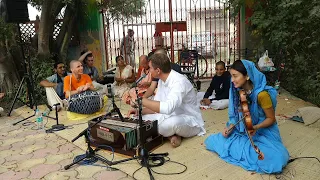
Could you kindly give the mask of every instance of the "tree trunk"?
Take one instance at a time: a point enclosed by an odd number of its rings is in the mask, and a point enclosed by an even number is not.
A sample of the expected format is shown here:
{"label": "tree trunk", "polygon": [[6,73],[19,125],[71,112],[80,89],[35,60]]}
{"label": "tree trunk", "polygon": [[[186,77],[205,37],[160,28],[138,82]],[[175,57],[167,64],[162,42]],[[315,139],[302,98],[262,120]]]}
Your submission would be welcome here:
{"label": "tree trunk", "polygon": [[12,63],[12,58],[9,56],[8,56],[4,58],[4,61],[0,61],[0,76],[1,92],[4,92],[10,96],[14,93],[15,88],[15,84],[18,84],[18,78],[15,70],[11,63]]}
{"label": "tree trunk", "polygon": [[50,1],[48,0],[43,2],[41,16],[39,27],[38,36],[38,52],[39,56],[43,57],[47,57],[50,56],[50,41],[52,38],[53,30],[56,17],[62,9],[63,5],[62,3],[54,4],[58,2]]}
{"label": "tree trunk", "polygon": [[52,19],[51,11],[53,3],[53,1],[44,1],[42,8],[40,23],[39,27],[38,40],[38,54],[41,56],[46,56],[50,55],[50,52],[49,45],[50,36],[52,33],[53,32],[49,30],[52,28],[49,27],[53,26],[53,23],[54,19]]}
{"label": "tree trunk", "polygon": [[[75,17],[73,17],[70,21],[70,23],[71,27],[69,27],[67,32],[66,32],[63,40],[60,47],[59,54],[59,55],[64,61],[66,60],[67,52],[71,39],[71,37],[73,33],[75,21]],[[63,62],[65,63],[67,62]]]}
{"label": "tree trunk", "polygon": [[73,6],[69,4],[66,8],[64,16],[63,23],[58,36],[55,44],[56,50],[59,55],[59,59],[65,63],[66,63],[65,60],[66,52],[69,45],[70,39],[71,41],[72,30],[74,26],[75,12],[76,11],[74,7],[71,7]]}
{"label": "tree trunk", "polygon": [[[24,60],[21,49],[21,44],[22,46],[24,45],[20,43],[21,40],[18,40],[19,42],[17,42],[17,39],[18,38],[6,37],[5,42],[3,47],[5,48],[7,58],[12,60],[11,68],[15,69],[18,79],[21,80],[24,74],[25,73],[23,64]],[[12,30],[13,32],[13,37],[18,37],[19,32],[19,27],[18,25]]]}
{"label": "tree trunk", "polygon": [[10,52],[7,51],[8,47],[5,47],[8,45],[6,41],[7,40],[3,40],[6,42],[1,42],[0,47],[0,78],[1,92],[5,92],[6,94],[10,96],[14,94],[15,86],[13,85],[17,84],[18,80],[19,80],[18,77],[19,77],[17,71],[14,60],[13,60],[11,54],[10,56]]}

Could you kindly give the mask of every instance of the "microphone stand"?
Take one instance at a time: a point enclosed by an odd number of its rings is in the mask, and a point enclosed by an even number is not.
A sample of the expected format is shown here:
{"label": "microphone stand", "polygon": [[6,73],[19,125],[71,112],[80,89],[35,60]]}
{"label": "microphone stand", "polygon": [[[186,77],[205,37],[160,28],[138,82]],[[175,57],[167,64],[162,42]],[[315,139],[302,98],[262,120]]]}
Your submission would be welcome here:
{"label": "microphone stand", "polygon": [[95,161],[99,160],[106,164],[110,166],[129,161],[138,159],[142,162],[141,163],[142,166],[147,168],[149,176],[150,176],[150,180],[155,180],[152,174],[151,167],[149,163],[149,159],[151,158],[157,160],[161,162],[158,166],[163,165],[165,161],[164,157],[168,156],[168,153],[161,153],[155,154],[149,153],[147,149],[145,147],[145,140],[146,139],[142,138],[144,134],[142,126],[143,126],[142,115],[142,98],[138,96],[138,90],[136,89],[138,105],[139,107],[139,115],[138,130],[139,134],[138,141],[139,143],[138,148],[141,147],[140,150],[139,156],[134,156],[134,157],[121,160],[117,161],[110,161],[96,154],[95,153],[100,150],[100,148],[92,149],[89,138],[88,133],[91,129],[93,127],[99,123],[108,116],[111,116],[112,113],[117,112],[117,106],[115,105],[116,109],[113,109],[102,118],[98,119],[95,123],[90,126],[82,131],[79,135],[72,140],[72,142],[76,141],[79,138],[84,135],[87,144],[87,148],[85,156],[74,162],[64,167],[65,170],[69,169],[72,166],[86,159],[90,159]]}
{"label": "microphone stand", "polygon": [[[66,129],[66,125],[65,127],[64,124],[59,124],[58,111],[58,106],[61,104],[59,103],[55,104],[51,107],[55,107],[55,118],[53,117],[47,116],[49,115],[44,115],[44,117],[50,118],[54,120],[56,120],[56,125],[52,125],[52,127],[50,129],[46,130],[46,133],[51,133],[55,131],[58,131]],[[50,107],[51,108],[47,107],[51,110],[53,109]]]}
{"label": "microphone stand", "polygon": [[142,98],[140,97],[138,97],[138,91],[136,87],[135,89],[138,103],[139,111],[138,116],[139,114],[138,123],[138,129],[139,135],[138,140],[139,144],[138,147],[141,147],[140,150],[139,156],[134,156],[134,157],[112,162],[108,165],[114,165],[125,162],[138,159],[141,161],[141,166],[146,167],[149,175],[150,176],[150,180],[154,180],[154,178],[152,174],[151,167],[149,163],[149,160],[150,158],[158,160],[161,162],[158,166],[163,165],[164,161],[164,157],[168,156],[168,153],[160,153],[156,154],[150,153],[148,151],[145,147],[145,138],[143,138],[144,132],[142,126],[143,128],[142,111]]}
{"label": "microphone stand", "polygon": [[112,92],[111,85],[107,85],[108,93],[108,98],[112,98],[112,103],[114,112],[116,112],[118,114],[121,121],[124,122],[124,119],[121,113],[119,108],[117,106],[115,102],[114,96]]}
{"label": "microphone stand", "polygon": [[[19,24],[20,23],[17,23],[19,40],[21,42],[19,42],[21,50],[23,61],[24,75],[21,81],[18,89],[16,93],[13,101],[8,114],[7,115],[7,116],[11,116],[11,113],[17,100],[21,101],[22,102],[29,107],[34,111],[33,115],[31,115],[19,121],[12,124],[12,125],[16,125],[19,123],[29,119],[35,116],[36,116],[36,110],[38,107],[37,100],[35,96],[34,87],[34,83],[33,78],[31,65],[30,60],[30,55],[26,57],[25,54],[22,41],[22,37],[21,30]],[[19,98],[20,93],[25,82],[26,82],[27,92],[28,97],[29,99],[29,103],[28,101],[24,102],[23,100]]]}
{"label": "microphone stand", "polygon": [[68,169],[75,164],[87,159],[87,160],[91,160],[95,161],[99,160],[106,164],[107,164],[110,166],[112,162],[100,156],[95,154],[96,152],[100,150],[100,148],[93,149],[91,146],[91,144],[88,133],[91,129],[93,127],[99,123],[103,120],[108,116],[112,116],[110,115],[117,110],[113,109],[111,111],[101,118],[97,118],[99,119],[93,124],[87,128],[82,131],[79,135],[74,138],[71,142],[73,142],[75,141],[82,136],[84,136],[87,144],[87,149],[84,157],[80,158],[79,160],[75,161],[70,164],[65,166],[64,169],[66,170]]}

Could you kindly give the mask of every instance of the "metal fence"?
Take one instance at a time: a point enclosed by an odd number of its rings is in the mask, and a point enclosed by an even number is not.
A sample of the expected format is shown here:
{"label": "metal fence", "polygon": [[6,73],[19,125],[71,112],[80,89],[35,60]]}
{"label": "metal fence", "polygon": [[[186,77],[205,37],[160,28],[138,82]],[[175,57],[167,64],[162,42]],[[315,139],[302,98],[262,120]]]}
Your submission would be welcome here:
{"label": "metal fence", "polygon": [[155,48],[154,36],[157,23],[166,22],[173,26],[177,22],[186,22],[186,29],[182,31],[175,29],[169,31],[161,32],[164,39],[164,45],[170,47],[170,53],[172,61],[177,62],[179,58],[178,55],[178,50],[182,48],[182,43],[189,49],[197,50],[199,54],[205,57],[208,65],[200,64],[200,68],[206,68],[207,72],[204,77],[211,77],[214,75],[215,63],[219,61],[223,61],[227,64],[231,63],[238,58],[239,54],[234,52],[235,49],[240,49],[239,44],[239,16],[232,16],[233,12],[228,3],[225,3],[221,0],[214,1],[212,0],[147,0],[144,8],[139,17],[135,17],[127,20],[121,19],[113,19],[106,11],[104,14],[106,47],[108,67],[115,66],[115,57],[120,54],[120,47],[122,38],[126,36],[128,28],[134,30],[134,43],[135,41],[134,55],[136,64],[140,63],[138,60],[140,55],[146,55]]}

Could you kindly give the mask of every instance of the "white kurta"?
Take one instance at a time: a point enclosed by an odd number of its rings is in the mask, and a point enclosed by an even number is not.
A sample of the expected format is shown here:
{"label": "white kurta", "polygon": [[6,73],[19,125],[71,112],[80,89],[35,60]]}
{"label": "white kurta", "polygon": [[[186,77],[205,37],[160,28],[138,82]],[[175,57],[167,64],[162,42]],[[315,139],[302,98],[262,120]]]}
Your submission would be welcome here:
{"label": "white kurta", "polygon": [[[213,100],[210,105],[206,106],[207,105],[201,105],[200,102],[203,98],[205,94],[205,92],[198,92],[197,95],[197,102],[199,107],[205,109],[209,109],[220,110],[228,108],[229,100],[229,99]],[[215,97],[215,96],[213,93],[210,97],[209,95],[209,99],[214,99]]]}
{"label": "white kurta", "polygon": [[180,74],[173,70],[172,69],[169,75],[165,82],[159,79],[158,83],[157,92],[154,98],[155,101],[160,101],[160,113],[154,114],[144,115],[143,118],[145,120],[158,120],[159,133],[166,137],[176,134],[183,137],[189,137],[197,135],[205,135],[204,122],[199,107],[197,104],[197,95],[195,90],[189,80],[184,76]]}

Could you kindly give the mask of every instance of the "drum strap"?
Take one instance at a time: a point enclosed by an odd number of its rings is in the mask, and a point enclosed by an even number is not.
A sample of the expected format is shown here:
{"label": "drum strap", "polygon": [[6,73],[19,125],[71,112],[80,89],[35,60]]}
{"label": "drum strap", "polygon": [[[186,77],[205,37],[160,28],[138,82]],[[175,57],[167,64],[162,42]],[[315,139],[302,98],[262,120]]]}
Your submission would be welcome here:
{"label": "drum strap", "polygon": [[70,86],[69,97],[68,98],[66,110],[69,110],[69,108],[71,97],[71,88],[72,90],[71,85],[72,73],[70,76],[70,83],[68,84],[70,84],[69,88]]}
{"label": "drum strap", "polygon": [[70,80],[70,87],[69,85],[70,89],[69,93],[68,104],[70,102],[71,96],[71,88],[72,90],[71,85],[72,74],[71,73]]}

